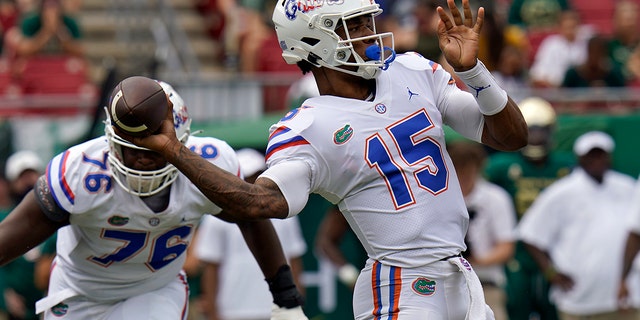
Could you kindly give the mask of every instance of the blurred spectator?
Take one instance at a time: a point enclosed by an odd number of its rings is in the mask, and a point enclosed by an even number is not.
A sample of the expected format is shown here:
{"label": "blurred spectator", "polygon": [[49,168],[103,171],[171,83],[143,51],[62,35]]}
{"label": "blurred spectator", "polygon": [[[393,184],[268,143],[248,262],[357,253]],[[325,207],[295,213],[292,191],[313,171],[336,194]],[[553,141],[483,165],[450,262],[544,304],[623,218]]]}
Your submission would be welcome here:
{"label": "blurred spectator", "polygon": [[[420,0],[378,0],[377,2],[383,10],[382,14],[376,18],[376,29],[380,32],[394,32],[394,45],[396,52],[401,53],[408,51],[414,51],[415,44],[418,31],[416,27],[416,17],[415,13],[416,3]],[[390,44],[384,44],[388,46]]]}
{"label": "blurred spectator", "polygon": [[42,161],[35,152],[28,150],[24,150],[13,153],[7,160],[5,171],[6,177],[10,184],[10,191],[12,199],[15,204],[19,203],[22,199],[33,187],[33,186],[41,174],[44,173],[44,165]]}
{"label": "blurred spectator", "polygon": [[[517,228],[518,235],[525,244],[545,276],[552,284],[550,297],[557,306],[561,320],[596,319],[636,320],[640,315],[637,310],[639,306],[637,298],[632,300],[631,311],[618,308],[617,293],[622,265],[624,243],[627,230],[635,180],[624,174],[611,170],[611,156],[615,144],[612,138],[603,132],[591,131],[582,135],[575,141],[573,149],[578,159],[579,166],[569,175],[555,182],[543,191],[527,211]],[[629,290],[637,295],[640,283],[637,279],[628,283],[635,290]]]}
{"label": "blurred spectator", "polygon": [[[194,251],[198,258],[204,265],[202,280],[202,293],[201,300],[204,311],[209,320],[262,320],[270,318],[273,303],[271,295],[260,269],[245,242],[237,226],[219,219],[204,217],[198,231]],[[294,280],[300,291],[304,292],[300,277],[303,269],[301,258],[307,249],[297,217],[292,217],[283,220],[277,219],[272,219],[273,225],[280,239],[282,247],[292,269]],[[242,149],[237,151],[238,159],[242,173],[246,181],[253,183],[260,173],[266,169],[264,155],[254,149]]]}
{"label": "blurred spectator", "polygon": [[633,51],[640,43],[640,20],[639,3],[628,0],[616,1],[614,13],[612,20],[613,28],[613,33],[609,43],[608,51],[614,66],[625,72],[625,76],[630,81],[633,77],[633,73],[625,67],[627,62]]}
{"label": "blurred spectator", "polygon": [[282,50],[278,41],[271,17],[275,3],[271,1],[245,1],[252,4],[252,7],[246,9],[253,18],[247,21],[247,33],[241,38],[240,71],[246,74],[254,74],[266,77],[275,76],[274,78],[265,78],[263,84],[263,90],[264,112],[282,111],[287,109],[286,93],[291,82],[285,80],[279,84],[278,80],[287,76],[293,80],[301,77],[300,69],[294,64],[287,64],[282,56]]}
{"label": "blurred spectator", "polygon": [[497,82],[505,91],[509,92],[512,98],[517,101],[524,99],[523,92],[529,87],[528,76],[526,66],[526,53],[519,48],[508,45],[503,48],[495,70],[492,73]]}
{"label": "blurred spectator", "polygon": [[5,35],[7,31],[16,25],[19,15],[18,9],[15,3],[15,0],[0,0],[0,52],[2,54]]}
{"label": "blurred spectator", "polygon": [[531,83],[534,87],[551,88],[560,87],[566,72],[570,67],[586,62],[587,52],[587,41],[593,35],[592,27],[581,25],[578,13],[574,11],[564,11],[560,16],[558,26],[558,33],[550,35],[543,39],[535,55],[533,63],[530,69],[530,77]]}
{"label": "blurred spectator", "polygon": [[627,61],[626,65],[626,69],[629,71],[631,79],[630,78],[628,82],[628,86],[636,88],[640,87],[640,45],[638,45],[633,51]]}
{"label": "blurred spectator", "polygon": [[[15,80],[22,81],[25,74],[31,75],[31,71],[25,71],[28,67],[30,60],[40,61],[39,58],[46,58],[73,57],[78,59],[73,67],[65,65],[65,68],[83,68],[85,55],[84,47],[81,42],[82,34],[79,24],[71,14],[66,12],[61,0],[41,0],[36,10],[25,12],[19,24],[8,30],[5,39],[5,54],[11,62],[11,73]],[[75,8],[75,2],[70,2],[69,8]],[[40,67],[29,68],[39,71],[44,68]],[[22,82],[20,86],[25,86]],[[31,90],[21,88],[26,91]],[[25,85],[32,86],[32,84]]]}
{"label": "blurred spectator", "polygon": [[[11,320],[35,320],[39,318],[35,312],[35,304],[44,294],[35,284],[34,274],[35,262],[40,256],[40,247],[35,247],[21,257],[0,268],[0,291],[2,295],[0,301],[0,309],[5,310]],[[34,152],[25,150],[14,153],[7,160],[5,171],[12,200],[11,206],[0,212],[0,220],[4,220],[14,207],[33,187],[36,181],[44,171],[44,163]]]}
{"label": "blurred spectator", "polygon": [[[485,172],[488,180],[499,185],[509,192],[514,203],[518,220],[522,218],[528,208],[542,190],[555,181],[569,173],[574,163],[574,158],[570,155],[554,150],[553,135],[556,123],[556,114],[550,103],[538,97],[530,97],[518,102],[521,111],[529,129],[529,144],[518,152],[510,153],[496,152],[491,155]],[[514,257],[507,264],[506,272],[507,280],[507,309],[510,320],[529,320],[533,315],[545,320],[557,319],[557,313],[554,305],[550,303],[548,295],[549,284],[524,246],[521,242],[517,242]]]}
{"label": "blurred spectator", "polygon": [[0,141],[2,141],[2,144],[0,144],[0,168],[2,168],[3,175],[6,168],[6,161],[8,158],[14,151],[14,129],[12,123],[8,118],[0,117]]}
{"label": "blurred spectator", "polygon": [[238,42],[238,37],[241,27],[238,20],[244,18],[235,0],[195,0],[195,6],[202,16],[204,20],[204,25],[209,35],[218,45],[214,54],[225,66],[227,69],[235,71],[238,67],[238,57],[239,53]]}
{"label": "blurred spectator", "polygon": [[224,14],[225,10],[222,9],[224,6],[220,4],[226,0],[194,0],[194,6],[203,17],[205,27],[208,32],[210,37],[217,41],[222,41],[225,24],[225,18]]}
{"label": "blurred spectator", "polygon": [[594,36],[588,41],[586,62],[569,68],[565,74],[564,79],[561,86],[567,88],[590,87],[624,87],[626,83],[625,77],[622,71],[614,64],[613,64],[607,51],[607,39],[601,36]]}
{"label": "blurred spectator", "polygon": [[437,6],[437,0],[417,0],[417,2],[413,14],[415,18],[415,22],[417,31],[416,40],[413,50],[430,60],[436,61],[440,60],[441,52],[437,35],[437,25],[440,19],[436,11]]}
{"label": "blurred spectator", "polygon": [[515,211],[510,196],[503,188],[487,181],[482,176],[482,171],[485,163],[486,153],[482,145],[470,141],[460,140],[449,143],[447,149],[455,167],[469,215],[469,225],[466,238],[467,250],[462,254],[473,266],[483,287],[486,302],[491,308],[495,316],[495,320],[508,320],[506,308],[506,295],[504,289],[506,282],[504,269],[505,263],[511,259],[514,251],[515,243],[514,231],[515,227]]}
{"label": "blurred spectator", "polygon": [[81,29],[78,23],[73,16],[67,14],[60,0],[42,0],[38,11],[27,13],[22,20],[19,27],[12,28],[7,35],[7,45],[12,51],[14,57],[28,57],[37,54],[67,54],[75,56],[84,56],[84,50],[80,41],[81,37]]}
{"label": "blurred spectator", "polygon": [[517,25],[529,31],[532,29],[553,29],[556,25],[561,12],[570,8],[569,0],[513,0],[509,9],[508,20],[508,24]]}
{"label": "blurred spectator", "polygon": [[478,59],[482,61],[490,71],[494,71],[499,62],[499,58],[502,51],[506,44],[505,41],[505,26],[499,18],[497,17],[495,12],[490,8],[485,8],[485,18],[479,41],[479,46]]}

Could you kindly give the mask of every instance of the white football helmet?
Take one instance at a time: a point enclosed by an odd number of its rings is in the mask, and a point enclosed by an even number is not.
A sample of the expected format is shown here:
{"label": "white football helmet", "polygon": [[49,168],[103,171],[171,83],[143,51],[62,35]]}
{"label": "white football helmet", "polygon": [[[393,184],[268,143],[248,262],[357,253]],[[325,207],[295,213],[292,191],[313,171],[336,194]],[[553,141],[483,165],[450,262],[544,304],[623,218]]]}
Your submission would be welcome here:
{"label": "white football helmet", "polygon": [[[321,66],[369,79],[375,78],[381,71],[386,69],[395,58],[393,36],[391,32],[376,34],[374,17],[380,14],[383,10],[372,0],[278,0],[272,17],[284,59],[289,64],[295,64],[301,60],[305,60],[317,67]],[[346,20],[363,15],[371,15],[374,35],[363,37],[351,38],[346,25]],[[353,42],[375,39],[376,43],[367,49],[366,57],[362,57],[355,52]],[[343,26],[346,33],[346,39],[342,39],[335,31],[339,24]],[[339,66],[358,66],[356,71],[348,70]],[[389,42],[387,48],[383,42],[386,38]]]}
{"label": "white football helmet", "polygon": [[[178,170],[172,165],[168,163],[161,169],[150,171],[144,171],[128,168],[123,162],[122,147],[125,147],[142,150],[149,150],[137,146],[118,136],[114,131],[112,127],[108,110],[105,124],[105,135],[109,143],[108,161],[115,180],[121,187],[131,194],[139,196],[150,196],[156,194],[170,185],[178,177]],[[191,134],[190,124],[192,120],[189,116],[188,112],[183,100],[173,88],[172,86],[162,81],[158,81],[168,96],[173,105],[173,111],[174,123],[177,137],[184,145]]]}

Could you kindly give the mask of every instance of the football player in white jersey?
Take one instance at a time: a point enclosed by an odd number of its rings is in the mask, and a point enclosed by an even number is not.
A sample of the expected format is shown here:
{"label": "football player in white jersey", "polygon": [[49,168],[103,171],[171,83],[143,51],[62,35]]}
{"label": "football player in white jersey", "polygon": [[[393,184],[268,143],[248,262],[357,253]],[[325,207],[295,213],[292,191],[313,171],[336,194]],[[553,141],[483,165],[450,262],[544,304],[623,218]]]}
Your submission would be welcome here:
{"label": "football player in white jersey", "polygon": [[[222,210],[210,201],[184,176],[158,154],[150,150],[138,147],[119,137],[113,130],[107,113],[105,135],[72,147],[53,158],[49,163],[45,174],[40,177],[34,189],[0,225],[0,263],[5,263],[27,251],[57,231],[57,255],[52,265],[48,295],[36,304],[37,313],[44,313],[44,319],[102,319],[109,320],[136,319],[186,319],[189,290],[183,268],[187,247],[204,213],[218,214]],[[270,222],[263,220],[237,223],[264,273],[276,304],[273,319],[286,320],[306,319],[301,309],[302,299],[294,284],[277,236]],[[233,149],[224,141],[209,137],[195,137],[190,134],[191,119],[182,99],[170,85],[160,82],[172,105],[171,119],[177,141],[204,160],[237,177],[241,176],[239,165]]]}
{"label": "football player in white jersey", "polygon": [[447,61],[472,92],[461,91],[443,67],[414,53],[396,55],[393,48],[393,34],[376,32],[374,17],[382,12],[374,0],[332,0],[318,1],[278,0],[273,17],[284,60],[314,75],[321,96],[310,98],[271,127],[267,152],[268,168],[252,186],[200,158],[177,141],[168,118],[159,133],[145,138],[126,137],[132,142],[159,152],[195,183],[211,200],[236,219],[283,218],[295,215],[305,206],[309,193],[316,193],[337,204],[368,253],[369,259],[357,281],[354,292],[354,319],[491,319],[494,315],[484,302],[480,283],[469,263],[459,255],[465,249],[464,240],[469,218],[454,168],[445,148],[444,125],[448,125],[466,137],[499,150],[514,151],[527,145],[527,128],[518,107],[498,85],[477,57],[479,36],[484,16],[484,8],[479,8],[475,23],[468,1],[464,0],[462,13],[452,0],[448,0],[448,12],[440,6],[437,10],[441,19],[438,29],[440,46]]}

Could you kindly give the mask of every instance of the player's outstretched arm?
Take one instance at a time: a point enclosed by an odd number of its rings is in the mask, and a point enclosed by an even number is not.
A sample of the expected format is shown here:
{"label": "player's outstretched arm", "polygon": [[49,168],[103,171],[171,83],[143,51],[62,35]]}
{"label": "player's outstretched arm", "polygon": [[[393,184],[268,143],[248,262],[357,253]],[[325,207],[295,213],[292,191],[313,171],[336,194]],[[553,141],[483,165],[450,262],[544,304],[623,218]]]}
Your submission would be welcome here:
{"label": "player's outstretched arm", "polygon": [[59,228],[67,224],[67,221],[61,222],[55,222],[48,218],[43,212],[34,195],[34,191],[30,191],[18,205],[0,224],[0,265],[4,265],[27,252],[44,241],[54,233]]}
{"label": "player's outstretched arm", "polygon": [[276,184],[268,179],[258,179],[254,184],[248,183],[236,176],[216,166],[192,151],[181,143],[176,137],[172,112],[168,112],[167,117],[162,123],[157,133],[146,137],[133,137],[114,127],[119,136],[139,146],[147,148],[157,152],[184,174],[207,198],[225,211],[219,216],[225,220],[230,221],[252,220],[270,218],[285,218],[289,213],[287,201]]}
{"label": "player's outstretched arm", "polygon": [[528,128],[517,104],[509,97],[506,105],[501,111],[493,115],[484,115],[484,124],[482,138],[483,143],[497,150],[506,151],[515,151],[527,145],[528,141]]}
{"label": "player's outstretched arm", "polygon": [[484,21],[484,8],[479,7],[475,23],[468,0],[463,0],[463,14],[456,6],[454,0],[447,0],[450,15],[441,7],[436,8],[441,20],[438,25],[438,32],[439,44],[445,58],[459,76],[471,90],[478,103],[480,111],[484,116],[485,123],[483,129],[482,142],[495,149],[505,151],[515,151],[527,145],[528,133],[526,125],[517,105],[497,83],[478,58],[480,32]]}

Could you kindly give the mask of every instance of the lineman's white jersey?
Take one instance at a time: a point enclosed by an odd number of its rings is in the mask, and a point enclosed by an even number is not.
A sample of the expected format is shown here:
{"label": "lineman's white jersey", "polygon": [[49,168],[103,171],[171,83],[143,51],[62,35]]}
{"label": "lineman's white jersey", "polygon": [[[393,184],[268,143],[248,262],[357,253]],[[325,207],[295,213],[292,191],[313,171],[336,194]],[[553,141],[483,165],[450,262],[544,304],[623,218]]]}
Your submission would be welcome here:
{"label": "lineman's white jersey", "polygon": [[[197,225],[204,213],[218,214],[221,210],[206,198],[184,175],[180,174],[170,187],[170,202],[166,210],[156,213],[147,207],[139,197],[129,194],[114,181],[107,161],[108,143],[104,136],[71,148],[53,158],[49,163],[46,174],[50,190],[59,206],[70,213],[70,225],[58,231],[56,268],[62,268],[66,282],[79,294],[103,301],[111,301],[123,299],[160,288],[174,280],[182,268],[187,248]],[[224,142],[215,138],[191,137],[186,144],[194,151],[223,169],[239,175],[239,166],[233,150]]]}
{"label": "lineman's white jersey", "polygon": [[[414,54],[399,55],[393,64],[376,79],[376,93],[373,101],[364,101],[325,95],[306,100],[300,108],[292,111],[271,128],[266,158],[269,167],[290,160],[302,160],[311,168],[311,192],[318,193],[331,202],[337,204],[372,259],[403,267],[422,266],[465,250],[464,238],[468,225],[468,216],[453,165],[446,150],[443,124],[447,124],[474,141],[480,141],[483,121],[475,100],[472,95],[457,88],[450,74],[437,64]],[[286,179],[276,179],[286,183]]]}

